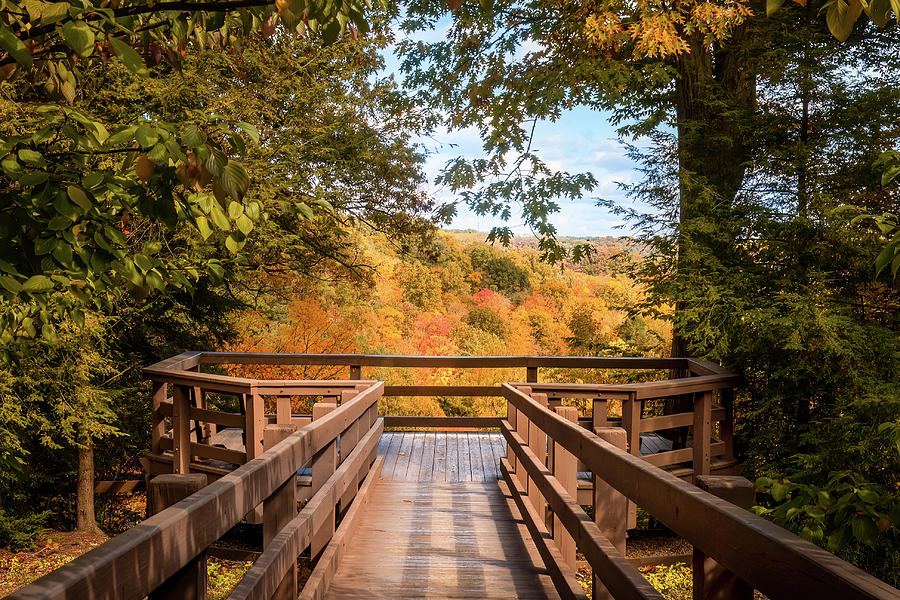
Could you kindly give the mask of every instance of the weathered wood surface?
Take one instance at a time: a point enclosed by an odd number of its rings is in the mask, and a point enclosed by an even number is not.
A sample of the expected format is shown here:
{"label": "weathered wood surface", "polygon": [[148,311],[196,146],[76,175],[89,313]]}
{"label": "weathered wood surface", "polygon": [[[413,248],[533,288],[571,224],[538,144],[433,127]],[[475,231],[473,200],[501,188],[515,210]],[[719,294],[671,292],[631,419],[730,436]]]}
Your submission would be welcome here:
{"label": "weathered wood surface", "polygon": [[485,482],[496,481],[500,478],[499,459],[504,456],[506,451],[502,436],[498,433],[464,432],[386,432],[379,443],[378,451],[385,459],[382,476],[387,481],[462,481]]}
{"label": "weathered wood surface", "polygon": [[330,599],[357,598],[401,599],[406,598],[557,598],[553,584],[509,499],[502,492],[496,481],[459,483],[380,481],[370,493],[369,504],[360,516],[352,542],[347,549],[325,597]]}

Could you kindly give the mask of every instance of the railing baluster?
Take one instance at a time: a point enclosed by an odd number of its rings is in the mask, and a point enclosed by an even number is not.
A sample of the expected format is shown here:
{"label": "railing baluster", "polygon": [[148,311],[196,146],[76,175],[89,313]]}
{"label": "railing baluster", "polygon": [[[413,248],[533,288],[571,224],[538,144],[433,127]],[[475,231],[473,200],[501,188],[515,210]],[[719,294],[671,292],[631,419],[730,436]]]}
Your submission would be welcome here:
{"label": "railing baluster", "polygon": [[[530,422],[524,413],[519,412],[516,416],[516,421],[515,426],[516,432],[523,440],[527,446],[529,439]],[[516,475],[527,498],[529,493],[529,477],[524,468],[517,464],[516,467]],[[519,389],[524,393],[530,395],[532,389],[528,387],[523,387]]]}
{"label": "railing baluster", "polygon": [[[641,410],[641,404],[636,399],[636,393],[630,393],[628,399],[622,401],[622,423],[623,427],[626,431],[627,445],[627,451],[634,456],[640,456],[640,422],[642,417]],[[636,525],[636,504],[628,500],[627,519],[627,529],[633,529]]]}
{"label": "railing baluster", "polygon": [[[577,458],[562,446],[554,441],[553,448],[553,475],[573,498],[577,497]],[[573,571],[576,567],[576,547],[572,535],[567,531],[558,517],[554,517],[553,528],[553,536],[562,556]],[[577,423],[578,412],[576,407],[568,406],[556,407],[555,412],[567,420]]]}
{"label": "railing baluster", "polygon": [[[334,472],[338,464],[337,445],[336,440],[332,439],[314,457],[312,461],[312,491],[314,495]],[[313,532],[310,547],[312,557],[316,557],[328,543],[335,531],[335,506],[331,505],[329,515],[317,530]],[[337,409],[336,404],[320,402],[313,405],[313,418],[314,422],[318,419]]]}
{"label": "railing baluster", "polygon": [[[149,600],[205,600],[207,595],[207,553],[204,551],[181,567],[174,575],[147,595]],[[160,512],[207,486],[207,477],[203,474],[165,474],[158,476],[150,481],[149,500],[153,515]]]}
{"label": "railing baluster", "polygon": [[255,388],[251,388],[251,393],[244,396],[246,404],[246,423],[245,428],[247,461],[251,460],[260,455],[264,452],[263,445],[263,431],[265,424],[265,417],[263,397],[258,392]]}
{"label": "railing baluster", "polygon": [[710,474],[711,447],[711,414],[712,392],[703,392],[695,395],[694,407],[693,442],[693,478],[696,483],[698,476]]}
{"label": "railing baluster", "polygon": [[160,412],[160,407],[167,399],[168,383],[160,381],[154,381],[152,391],[151,439],[151,452],[158,455],[161,451],[160,442],[165,433],[165,418]]}
{"label": "railing baluster", "polygon": [[[603,534],[623,556],[626,552],[626,528],[628,503],[626,497],[616,490],[602,479],[593,475],[593,505],[594,521]],[[623,428],[604,427],[595,429],[597,436],[622,450],[627,447],[626,432]],[[606,600],[612,597],[607,589],[595,575],[592,582],[593,588],[592,600]]]}
{"label": "railing baluster", "polygon": [[[296,477],[290,477],[268,498],[263,502],[263,547],[268,546],[275,537],[297,514]],[[298,582],[296,563],[293,563],[284,574],[273,596],[273,600],[295,600]],[[298,427],[288,424],[267,425],[264,429],[264,441],[265,449],[269,450],[296,431]]]}
{"label": "railing baluster", "polygon": [[[528,445],[541,462],[541,464],[546,465],[548,451],[547,442],[547,436],[535,422],[529,422],[528,438]],[[547,505],[543,496],[537,488],[533,487],[529,492],[529,499],[539,515],[545,515],[547,510]],[[534,401],[543,406],[548,408],[548,398],[546,394],[540,393],[536,393],[532,395]]]}
{"label": "railing baluster", "polygon": [[[752,600],[754,596],[753,588],[746,582],[695,548],[693,556],[693,600]],[[705,475],[697,477],[697,487],[744,509],[749,509],[755,502],[755,492],[753,484],[745,478],[737,476],[714,476]]]}
{"label": "railing baluster", "polygon": [[173,472],[180,474],[189,474],[191,457],[190,442],[190,388],[186,386],[176,385],[173,390]]}

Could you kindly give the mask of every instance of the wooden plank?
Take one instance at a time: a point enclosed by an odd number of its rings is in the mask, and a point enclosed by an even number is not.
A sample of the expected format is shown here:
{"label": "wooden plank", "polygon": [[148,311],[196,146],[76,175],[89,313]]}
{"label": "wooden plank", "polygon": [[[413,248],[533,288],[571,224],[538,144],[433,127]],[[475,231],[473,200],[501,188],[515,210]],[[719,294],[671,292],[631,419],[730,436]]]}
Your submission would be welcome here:
{"label": "wooden plank", "polygon": [[[400,396],[423,397],[439,396],[462,397],[498,397],[502,394],[500,386],[477,386],[455,385],[387,385],[385,389],[385,396]],[[452,418],[466,418],[464,417],[448,417]]]}
{"label": "wooden plank", "polygon": [[[694,456],[694,448],[685,448],[641,456],[640,459],[651,465],[660,467],[691,461]],[[726,448],[724,442],[719,441],[710,444],[710,452],[712,456],[720,456],[724,454]]]}
{"label": "wooden plank", "polygon": [[245,424],[244,417],[237,413],[230,413],[203,408],[191,407],[189,411],[191,420],[201,421],[231,428],[243,428]]}
{"label": "wooden plank", "polygon": [[447,435],[443,433],[435,434],[435,453],[431,481],[438,482],[443,482],[447,481],[448,464],[447,459],[448,448],[447,441]]}
{"label": "wooden plank", "polygon": [[[692,426],[694,423],[694,412],[681,413],[656,417],[650,417],[641,419],[640,424],[640,430],[642,433],[674,428]],[[726,419],[726,412],[723,407],[711,409],[711,421],[722,421]]]}
{"label": "wooden plank", "polygon": [[447,450],[446,451],[446,475],[445,480],[452,483],[460,481],[459,464],[459,454],[457,437],[455,433],[446,433],[445,436]]}
{"label": "wooden plank", "polygon": [[477,436],[482,457],[482,462],[484,466],[484,477],[486,481],[492,481],[500,478],[499,467],[499,460],[495,457],[489,434],[476,434]]}
{"label": "wooden plank", "polygon": [[458,448],[459,468],[458,466],[459,480],[463,482],[473,481],[473,473],[469,448],[467,432],[460,432],[455,434],[457,440]]}
{"label": "wooden plank", "polygon": [[173,389],[173,435],[174,473],[187,474],[191,460],[190,442],[189,395],[189,388],[177,384]]}
{"label": "wooden plank", "polygon": [[446,429],[455,428],[499,428],[501,417],[475,417],[419,416],[384,416],[386,427],[415,427],[442,428]]}
{"label": "wooden plank", "polygon": [[195,456],[202,458],[217,460],[237,465],[241,465],[247,462],[247,457],[246,453],[241,451],[204,444],[199,444],[195,442],[190,442],[190,453]]}
{"label": "wooden plank", "polygon": [[552,534],[548,531],[544,522],[544,515],[539,515],[531,504],[525,500],[522,489],[518,481],[510,474],[508,461],[504,458],[500,464],[500,473],[528,529],[561,598],[568,600],[586,600],[587,597],[573,570],[569,568],[555,544],[549,543],[552,539]]}
{"label": "wooden plank", "polygon": [[422,461],[420,468],[418,481],[432,481],[435,459],[435,442],[437,434],[434,432],[426,432],[424,435],[424,445]]}
{"label": "wooden plank", "polygon": [[665,525],[751,584],[772,600],[814,597],[852,599],[900,599],[900,592],[822,549],[763,519],[702,491],[690,484],[602,441],[594,434],[542,408],[511,386],[504,384],[504,396],[532,419],[537,420],[545,431],[571,452],[576,452],[589,468],[616,489],[644,508]]}
{"label": "wooden plank", "polygon": [[486,481],[485,472],[485,468],[481,452],[480,444],[476,433],[468,432],[464,434],[467,443],[471,466],[471,481]]}
{"label": "wooden plank", "polygon": [[399,447],[404,434],[401,432],[397,432],[390,434],[392,435],[390,444],[385,454],[385,462],[382,468],[382,477],[389,480],[393,478],[393,473],[396,468],[396,464],[399,457]]}
{"label": "wooden plank", "polygon": [[686,369],[689,364],[685,358],[607,357],[498,356],[436,356],[400,355],[331,354],[253,353],[218,352],[202,352],[199,361],[204,364],[245,364],[371,366],[390,367],[476,368],[516,368],[529,367],[627,369]]}
{"label": "wooden plank", "polygon": [[420,432],[413,433],[413,441],[410,449],[409,464],[407,470],[405,479],[409,481],[419,481],[419,472],[421,468],[424,451],[424,434]]}
{"label": "wooden plank", "polygon": [[96,481],[94,490],[95,494],[119,494],[128,493],[146,490],[146,481],[143,479],[135,480]]}
{"label": "wooden plank", "polygon": [[708,475],[710,471],[712,426],[711,415],[712,392],[705,392],[697,395],[694,405],[693,440],[693,453],[692,460],[693,474],[695,481],[698,476]]}
{"label": "wooden plank", "polygon": [[411,432],[405,432],[402,437],[399,450],[399,454],[395,468],[393,478],[395,480],[405,480],[409,465],[412,446],[415,434]]}

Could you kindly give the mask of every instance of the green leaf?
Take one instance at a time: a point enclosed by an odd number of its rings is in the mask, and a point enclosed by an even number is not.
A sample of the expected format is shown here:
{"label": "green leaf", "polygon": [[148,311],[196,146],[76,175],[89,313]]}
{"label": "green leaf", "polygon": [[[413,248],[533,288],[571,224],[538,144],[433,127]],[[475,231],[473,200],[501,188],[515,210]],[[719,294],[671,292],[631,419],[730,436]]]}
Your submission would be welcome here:
{"label": "green leaf", "polygon": [[859,499],[868,504],[877,504],[881,501],[882,497],[880,494],[872,490],[865,489],[861,489],[856,493]]}
{"label": "green leaf", "polygon": [[785,1],[786,0],[766,0],[766,13],[769,18],[774,14],[781,8]]}
{"label": "green leaf", "polygon": [[66,42],[80,57],[84,58],[90,56],[94,51],[95,36],[93,31],[85,21],[80,20],[66,22],[62,27],[62,33]]}
{"label": "green leaf", "polygon": [[834,37],[841,41],[846,41],[852,32],[855,22],[862,12],[863,8],[859,0],[839,0],[834,0],[828,7],[826,13],[826,21],[831,32]]}
{"label": "green leaf", "polygon": [[9,291],[16,294],[22,291],[23,287],[18,281],[13,278],[9,276],[4,275],[0,275],[0,286]]}
{"label": "green leaf", "polygon": [[251,139],[255,145],[259,143],[260,136],[259,132],[256,127],[249,123],[245,122],[238,122],[237,124]]}
{"label": "green leaf", "polygon": [[247,236],[251,232],[254,226],[253,221],[243,214],[237,218],[236,223],[238,229]]}
{"label": "green leaf", "polygon": [[147,284],[151,289],[158,290],[163,290],[165,286],[163,279],[159,273],[155,270],[151,270],[146,273],[146,280]]}
{"label": "green leaf", "polygon": [[225,245],[228,250],[233,254],[237,254],[242,246],[233,236],[229,235],[225,240]]}
{"label": "green leaf", "polygon": [[148,153],[147,156],[150,161],[158,165],[163,166],[167,165],[169,160],[169,154],[165,145],[157,142]]}
{"label": "green leaf", "polygon": [[0,24],[0,47],[4,50],[18,63],[25,69],[31,69],[33,62],[31,53],[21,40],[4,24]]}
{"label": "green leaf", "polygon": [[136,254],[134,258],[135,264],[143,271],[150,271],[154,266],[153,262],[146,256],[142,254]]}
{"label": "green leaf", "polygon": [[236,219],[243,215],[243,206],[239,202],[231,201],[228,206],[228,214],[231,219]]}
{"label": "green leaf", "polygon": [[853,536],[857,541],[870,546],[874,545],[878,535],[878,529],[872,518],[861,515],[857,515],[852,518],[851,525]]}
{"label": "green leaf", "polygon": [[34,275],[25,281],[22,285],[22,290],[31,293],[44,293],[52,290],[55,287],[52,281],[49,277],[42,275]]}
{"label": "green leaf", "polygon": [[78,309],[74,309],[76,310],[71,311],[70,316],[71,320],[80,328],[84,328],[85,319],[85,315],[83,311]]}
{"label": "green leaf", "polygon": [[774,499],[778,502],[782,502],[786,497],[789,491],[789,487],[779,482],[775,482],[772,486],[771,493]]}
{"label": "green leaf", "polygon": [[30,149],[20,149],[18,152],[19,159],[23,162],[41,167],[45,166],[46,162],[40,153]]}
{"label": "green leaf", "polygon": [[893,261],[898,250],[898,244],[894,243],[888,243],[879,254],[876,258],[875,265],[876,275],[879,274]]}
{"label": "green leaf", "polygon": [[135,138],[141,146],[142,148],[146,149],[155,145],[159,139],[157,131],[146,125],[142,125],[135,131]]}
{"label": "green leaf", "polygon": [[341,30],[340,24],[336,20],[332,20],[323,30],[322,35],[323,42],[327,45],[333,44],[337,39]]}
{"label": "green leaf", "polygon": [[79,206],[82,210],[85,215],[92,209],[92,204],[83,190],[75,185],[70,185],[67,189],[67,194],[70,200]]}
{"label": "green leaf", "polygon": [[306,203],[302,202],[296,203],[296,207],[300,212],[306,219],[312,220],[314,217],[313,213],[311,209]]}
{"label": "green leaf", "polygon": [[149,76],[149,71],[145,63],[139,54],[129,45],[115,37],[109,36],[110,43],[115,54],[128,69],[140,76]]}
{"label": "green leaf", "polygon": [[20,176],[19,181],[20,185],[24,188],[36,187],[36,186],[45,183],[49,178],[49,174],[41,171],[26,173]]}
{"label": "green leaf", "polygon": [[881,183],[882,187],[885,187],[899,175],[900,175],[900,165],[896,165],[888,169],[882,174]]}
{"label": "green leaf", "polygon": [[204,240],[208,239],[212,233],[212,230],[209,225],[208,221],[206,217],[201,216],[196,218],[196,222],[197,228]]}
{"label": "green leaf", "polygon": [[62,215],[58,215],[49,220],[48,228],[53,231],[59,231],[67,228],[71,226],[72,222],[68,216]]}
{"label": "green leaf", "polygon": [[223,170],[221,177],[221,184],[224,190],[231,196],[237,200],[241,200],[248,190],[250,181],[249,176],[244,168],[240,163],[233,161],[228,161]]}
{"label": "green leaf", "polygon": [[204,144],[205,142],[205,135],[199,131],[197,127],[193,125],[188,125],[182,133],[182,142],[185,147],[195,148]]}

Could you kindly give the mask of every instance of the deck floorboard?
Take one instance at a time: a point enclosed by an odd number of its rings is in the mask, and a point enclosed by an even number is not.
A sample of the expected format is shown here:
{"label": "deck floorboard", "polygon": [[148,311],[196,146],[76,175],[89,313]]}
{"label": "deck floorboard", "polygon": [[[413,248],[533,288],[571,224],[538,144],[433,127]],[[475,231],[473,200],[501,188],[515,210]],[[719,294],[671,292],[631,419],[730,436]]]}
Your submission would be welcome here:
{"label": "deck floorboard", "polygon": [[[379,480],[376,484],[354,532],[353,539],[326,595],[326,599],[363,598],[394,599],[417,598],[515,598],[532,599],[557,598],[553,585],[510,499],[497,481],[457,483],[421,481],[410,482]],[[467,436],[458,436],[464,442]]]}

